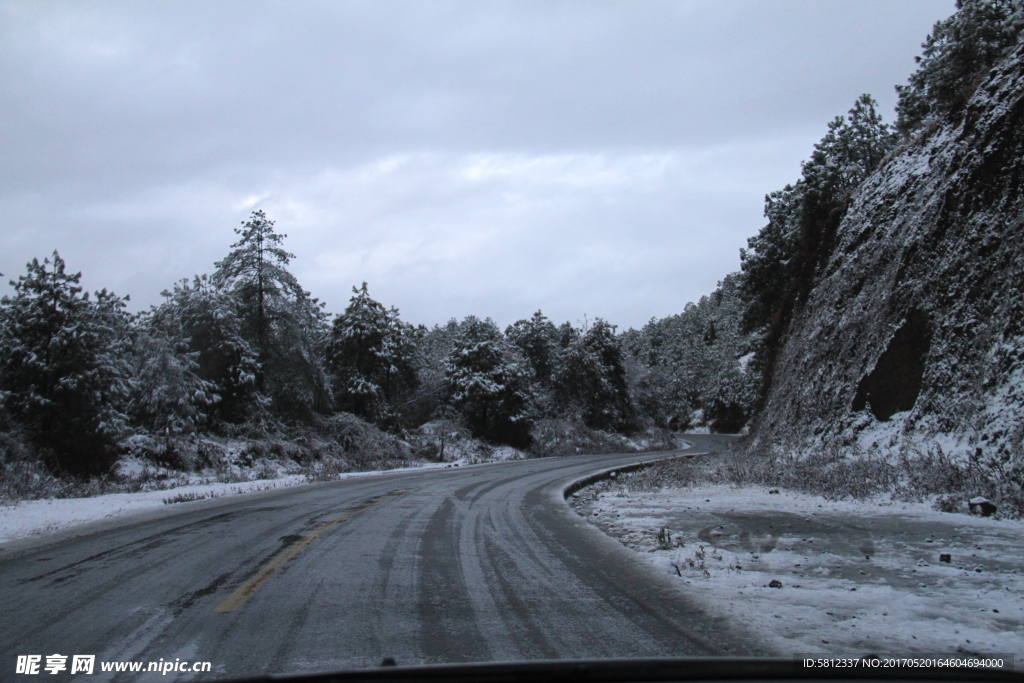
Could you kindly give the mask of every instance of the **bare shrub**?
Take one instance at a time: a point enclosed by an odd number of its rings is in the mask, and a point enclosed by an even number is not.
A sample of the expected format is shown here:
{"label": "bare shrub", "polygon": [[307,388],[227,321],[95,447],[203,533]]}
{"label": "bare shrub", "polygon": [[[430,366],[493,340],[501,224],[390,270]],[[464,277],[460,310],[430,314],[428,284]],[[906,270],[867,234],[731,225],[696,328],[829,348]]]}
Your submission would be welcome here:
{"label": "bare shrub", "polygon": [[183,502],[188,502],[206,499],[216,497],[212,492],[203,493],[193,492],[189,492],[187,493],[180,493],[171,497],[162,499],[164,504],[171,504]]}
{"label": "bare shrub", "polygon": [[971,458],[957,458],[934,445],[924,450],[914,450],[890,459],[832,448],[801,456],[762,455],[732,451],[694,458],[680,458],[655,463],[634,474],[630,482],[630,489],[653,491],[668,487],[679,488],[708,483],[787,488],[832,499],[864,499],[883,494],[890,494],[898,500],[920,501],[932,498],[935,509],[951,512],[967,512],[966,500],[980,495],[990,499],[999,507],[998,515],[1011,518],[1024,516],[1024,467],[989,468]]}
{"label": "bare shrub", "polygon": [[339,478],[339,475],[354,471],[350,463],[344,459],[334,458],[330,458],[319,462],[308,465],[303,471],[308,481],[313,482],[333,481]]}
{"label": "bare shrub", "polygon": [[347,413],[339,413],[324,421],[324,431],[341,445],[344,450],[346,458],[352,462],[356,469],[366,470],[404,466],[409,464],[411,456],[410,448],[394,436],[383,431],[374,425],[354,415]]}
{"label": "bare shrub", "polygon": [[535,457],[560,456],[582,454],[636,452],[636,446],[625,437],[616,433],[592,429],[586,426],[582,421],[562,418],[537,420],[531,433],[532,443],[528,451]]}
{"label": "bare shrub", "polygon": [[63,482],[52,476],[42,463],[26,459],[10,461],[0,463],[0,504],[12,504],[24,499],[29,499],[58,496],[64,487]]}
{"label": "bare shrub", "polygon": [[410,436],[414,451],[417,456],[427,460],[441,462],[457,460],[471,454],[480,444],[473,438],[471,433],[462,420],[444,417],[434,419],[418,427]]}

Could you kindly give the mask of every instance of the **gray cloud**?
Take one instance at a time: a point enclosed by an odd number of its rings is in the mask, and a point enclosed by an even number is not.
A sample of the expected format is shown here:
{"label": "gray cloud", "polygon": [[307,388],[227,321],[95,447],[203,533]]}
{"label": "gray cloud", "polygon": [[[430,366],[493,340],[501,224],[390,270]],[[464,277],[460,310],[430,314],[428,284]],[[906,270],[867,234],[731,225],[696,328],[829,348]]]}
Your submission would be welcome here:
{"label": "gray cloud", "polygon": [[232,229],[255,207],[264,208],[286,234],[300,280],[336,312],[345,306],[351,286],[367,279],[373,294],[416,322],[432,323],[475,312],[506,323],[540,308],[557,320],[602,316],[627,327],[678,311],[738,265],[738,250],[760,226],[763,195],[791,180],[832,116],[844,112],[861,92],[870,92],[890,111],[893,85],[904,81],[930,24],[953,11],[953,1],[849,2],[374,2],[345,3],[0,3],[0,271],[16,277],[27,260],[57,248],[90,287],[109,286],[144,308],[176,279],[209,270],[234,239]]}

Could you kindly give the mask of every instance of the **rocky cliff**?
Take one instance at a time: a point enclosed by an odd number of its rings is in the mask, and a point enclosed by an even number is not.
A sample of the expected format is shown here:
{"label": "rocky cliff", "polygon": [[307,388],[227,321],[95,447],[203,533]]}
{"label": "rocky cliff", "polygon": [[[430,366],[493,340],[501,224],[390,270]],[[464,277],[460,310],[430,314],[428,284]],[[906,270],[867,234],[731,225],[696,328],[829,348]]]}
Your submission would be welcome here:
{"label": "rocky cliff", "polygon": [[805,300],[798,304],[778,355],[770,387],[748,442],[748,451],[782,450],[801,453],[836,445],[858,452],[889,454],[936,447],[999,469],[1024,471],[1024,119],[1024,46],[1023,42],[985,76],[959,114],[929,123],[914,139],[896,150],[860,188],[838,229],[832,253]]}

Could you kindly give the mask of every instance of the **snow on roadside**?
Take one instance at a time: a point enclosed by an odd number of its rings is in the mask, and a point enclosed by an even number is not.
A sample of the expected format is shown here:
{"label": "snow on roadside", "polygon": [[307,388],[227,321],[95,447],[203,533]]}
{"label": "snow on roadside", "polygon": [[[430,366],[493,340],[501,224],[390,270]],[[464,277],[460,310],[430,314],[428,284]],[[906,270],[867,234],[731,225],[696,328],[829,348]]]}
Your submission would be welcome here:
{"label": "snow on roadside", "polygon": [[290,475],[277,479],[267,479],[233,483],[220,483],[185,485],[171,489],[128,493],[114,493],[82,498],[54,498],[21,501],[15,504],[0,506],[0,544],[27,536],[38,535],[86,523],[132,513],[168,507],[164,500],[183,499],[198,500],[298,485],[306,483],[305,475]]}
{"label": "snow on roadside", "polygon": [[[271,479],[260,479],[231,483],[206,483],[181,485],[170,489],[127,493],[116,493],[80,498],[53,498],[34,500],[24,500],[12,505],[0,505],[0,544],[24,537],[44,534],[96,521],[133,513],[173,507],[177,503],[304,485],[308,483],[307,476],[300,474],[291,474]],[[446,467],[445,463],[430,463],[404,468],[337,474],[337,480],[413,470]],[[164,501],[175,501],[169,504]]]}
{"label": "snow on roadside", "polygon": [[[924,503],[830,501],[814,496],[784,491],[772,494],[763,489],[710,486],[654,492],[630,492],[627,476],[612,487],[581,490],[571,500],[575,509],[605,531],[642,554],[659,569],[676,576],[687,595],[703,602],[706,609],[752,627],[783,655],[826,653],[850,655],[917,653],[995,653],[1024,655],[1024,523],[937,512]],[[949,562],[940,561],[940,554],[949,554]]]}

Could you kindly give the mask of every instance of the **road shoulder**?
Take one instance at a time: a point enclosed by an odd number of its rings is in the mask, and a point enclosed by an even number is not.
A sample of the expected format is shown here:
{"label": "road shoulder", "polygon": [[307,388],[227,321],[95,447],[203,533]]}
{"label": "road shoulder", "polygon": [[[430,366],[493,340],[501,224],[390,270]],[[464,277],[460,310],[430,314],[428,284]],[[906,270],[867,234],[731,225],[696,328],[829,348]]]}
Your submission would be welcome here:
{"label": "road shoulder", "polygon": [[780,653],[1024,653],[1024,561],[1024,523],[933,511],[924,503],[838,502],[799,493],[720,485],[631,492],[629,473],[578,491],[569,501],[576,512],[675,581],[678,588],[708,611],[759,633]]}

